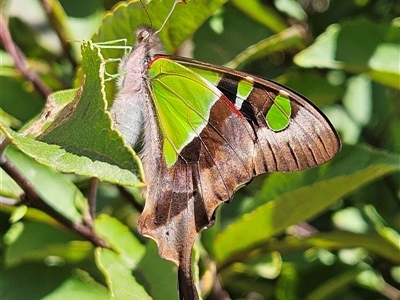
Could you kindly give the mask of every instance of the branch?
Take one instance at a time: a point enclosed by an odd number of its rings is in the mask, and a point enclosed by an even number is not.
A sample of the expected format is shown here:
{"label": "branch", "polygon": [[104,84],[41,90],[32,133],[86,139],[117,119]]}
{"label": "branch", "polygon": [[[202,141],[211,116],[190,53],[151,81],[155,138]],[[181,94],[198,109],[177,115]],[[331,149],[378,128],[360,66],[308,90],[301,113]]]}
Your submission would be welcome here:
{"label": "branch", "polygon": [[41,0],[42,5],[47,15],[49,21],[56,33],[58,37],[64,52],[68,59],[71,63],[74,69],[77,67],[77,62],[73,56],[73,49],[70,42],[72,39],[71,35],[66,24],[67,22],[67,17],[62,7],[58,1],[46,0]]}
{"label": "branch", "polygon": [[37,193],[33,186],[19,171],[12,162],[8,160],[5,156],[3,151],[0,157],[0,165],[7,174],[17,182],[23,190],[24,190],[25,194],[21,196],[21,202],[31,207],[36,208],[46,213],[62,224],[66,227],[77,233],[93,243],[95,246],[104,247],[108,247],[105,241],[104,241],[93,232],[91,228],[80,223],[73,222],[57,211],[52,207],[45,202]]}
{"label": "branch", "polygon": [[36,73],[29,70],[28,65],[26,58],[19,48],[15,45],[10,34],[6,21],[1,13],[0,15],[0,40],[4,46],[5,50],[10,54],[13,59],[15,67],[21,74],[31,82],[32,82],[38,92],[44,96],[47,100],[48,95],[52,92]]}

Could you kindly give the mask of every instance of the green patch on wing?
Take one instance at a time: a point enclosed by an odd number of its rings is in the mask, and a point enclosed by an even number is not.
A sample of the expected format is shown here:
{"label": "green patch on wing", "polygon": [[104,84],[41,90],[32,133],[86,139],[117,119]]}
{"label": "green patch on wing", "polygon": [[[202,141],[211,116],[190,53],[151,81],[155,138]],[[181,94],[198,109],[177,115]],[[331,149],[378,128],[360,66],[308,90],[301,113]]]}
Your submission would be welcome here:
{"label": "green patch on wing", "polygon": [[190,67],[186,65],[189,69],[201,76],[215,86],[217,86],[219,82],[221,79],[221,74],[217,72],[196,66],[190,66]]}
{"label": "green patch on wing", "polygon": [[247,99],[253,89],[254,85],[253,82],[247,79],[246,79],[239,81],[238,85],[237,96],[244,100]]}
{"label": "green patch on wing", "polygon": [[205,127],[208,121],[212,105],[220,98],[221,92],[205,79],[182,65],[166,58],[159,58],[154,60],[149,69],[149,75],[153,90],[154,101],[164,140],[163,145],[163,153],[168,167],[170,167],[176,162],[178,155],[182,149],[192,141]]}
{"label": "green patch on wing", "polygon": [[275,97],[274,102],[268,112],[266,116],[266,121],[270,129],[274,131],[280,131],[284,129],[289,125],[291,113],[291,109],[290,100],[286,92],[280,91],[280,93]]}

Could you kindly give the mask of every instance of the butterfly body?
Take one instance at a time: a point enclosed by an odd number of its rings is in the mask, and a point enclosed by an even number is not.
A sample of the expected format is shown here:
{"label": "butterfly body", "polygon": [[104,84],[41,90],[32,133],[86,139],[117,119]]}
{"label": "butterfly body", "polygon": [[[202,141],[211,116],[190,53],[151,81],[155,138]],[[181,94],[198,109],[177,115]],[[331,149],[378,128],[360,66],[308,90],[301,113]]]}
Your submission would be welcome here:
{"label": "butterfly body", "polygon": [[136,146],[143,136],[143,146],[141,156],[147,183],[144,193],[146,200],[145,208],[139,219],[138,228],[143,235],[151,237],[157,242],[161,256],[175,262],[179,267],[179,282],[181,299],[197,299],[197,292],[192,282],[190,260],[192,246],[198,233],[204,228],[211,226],[216,208],[223,202],[231,199],[236,190],[256,176],[267,172],[300,170],[319,165],[331,159],[340,150],[340,141],[332,126],[319,110],[303,97],[285,87],[271,81],[226,68],[183,58],[166,56],[157,35],[150,28],[140,28],[135,48],[122,61],[119,72],[123,75],[119,83],[120,88],[111,110],[115,125],[131,146]]}

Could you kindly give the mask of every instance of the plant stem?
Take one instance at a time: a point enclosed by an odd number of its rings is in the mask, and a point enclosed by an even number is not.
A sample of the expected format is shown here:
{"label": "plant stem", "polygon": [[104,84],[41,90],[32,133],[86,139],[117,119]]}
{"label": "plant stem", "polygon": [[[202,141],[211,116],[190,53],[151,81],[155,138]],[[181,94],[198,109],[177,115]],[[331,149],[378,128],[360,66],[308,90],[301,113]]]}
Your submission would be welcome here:
{"label": "plant stem", "polygon": [[24,190],[25,194],[21,195],[21,200],[19,204],[23,203],[31,207],[36,208],[46,213],[66,227],[70,229],[79,234],[90,241],[96,246],[103,247],[109,247],[100,237],[99,238],[91,228],[81,223],[73,222],[67,218],[45,202],[37,193],[32,185],[19,171],[11,161],[7,159],[3,152],[0,157],[0,166],[10,177],[14,179],[17,184]]}
{"label": "plant stem", "polygon": [[7,23],[2,14],[0,14],[0,40],[3,44],[5,49],[10,54],[14,61],[15,68],[26,78],[31,82],[32,82],[38,92],[43,95],[46,99],[52,91],[41,79],[36,73],[28,69],[28,64],[25,56],[20,50],[14,43],[12,39],[11,35],[8,29]]}

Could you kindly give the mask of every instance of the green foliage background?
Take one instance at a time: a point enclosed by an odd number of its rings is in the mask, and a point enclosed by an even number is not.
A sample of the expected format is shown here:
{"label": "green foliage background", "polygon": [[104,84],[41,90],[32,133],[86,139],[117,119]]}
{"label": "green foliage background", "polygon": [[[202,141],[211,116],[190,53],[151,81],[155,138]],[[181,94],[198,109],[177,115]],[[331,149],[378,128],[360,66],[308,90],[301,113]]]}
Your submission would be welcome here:
{"label": "green foliage background", "polygon": [[[231,203],[219,208],[215,226],[203,232],[193,251],[194,271],[197,283],[205,299],[222,299],[224,291],[233,299],[398,299],[400,295],[400,175],[400,2],[393,0],[310,1],[277,0],[273,1],[224,1],[198,0],[179,5],[160,35],[170,54],[185,40],[191,38],[195,50],[187,45],[178,53],[216,64],[223,64],[283,83],[308,97],[325,112],[339,132],[344,145],[340,154],[330,162],[318,168],[290,174],[270,174],[256,178],[251,184],[238,191]],[[143,203],[139,188],[144,183],[139,159],[111,127],[111,120],[105,110],[115,94],[114,80],[103,82],[104,66],[109,74],[115,74],[117,64],[101,60],[121,57],[124,50],[99,49],[91,44],[70,41],[88,39],[98,42],[127,38],[130,46],[134,41],[134,31],[139,24],[151,22],[156,29],[160,27],[171,6],[171,0],[151,1],[145,13],[140,3],[120,3],[110,0],[61,1],[9,0],[0,2],[2,18],[7,21],[12,38],[26,58],[25,68],[40,78],[52,93],[47,99],[15,65],[5,42],[0,50],[0,110],[3,135],[1,166],[7,171],[9,161],[30,186],[1,170],[0,183],[0,231],[3,239],[0,245],[0,299],[177,299],[176,267],[158,257],[156,244],[136,233],[136,221]],[[95,218],[91,219],[89,200],[91,176],[99,177]],[[94,246],[98,237],[110,245],[109,249]],[[83,237],[76,232],[90,232]]]}

